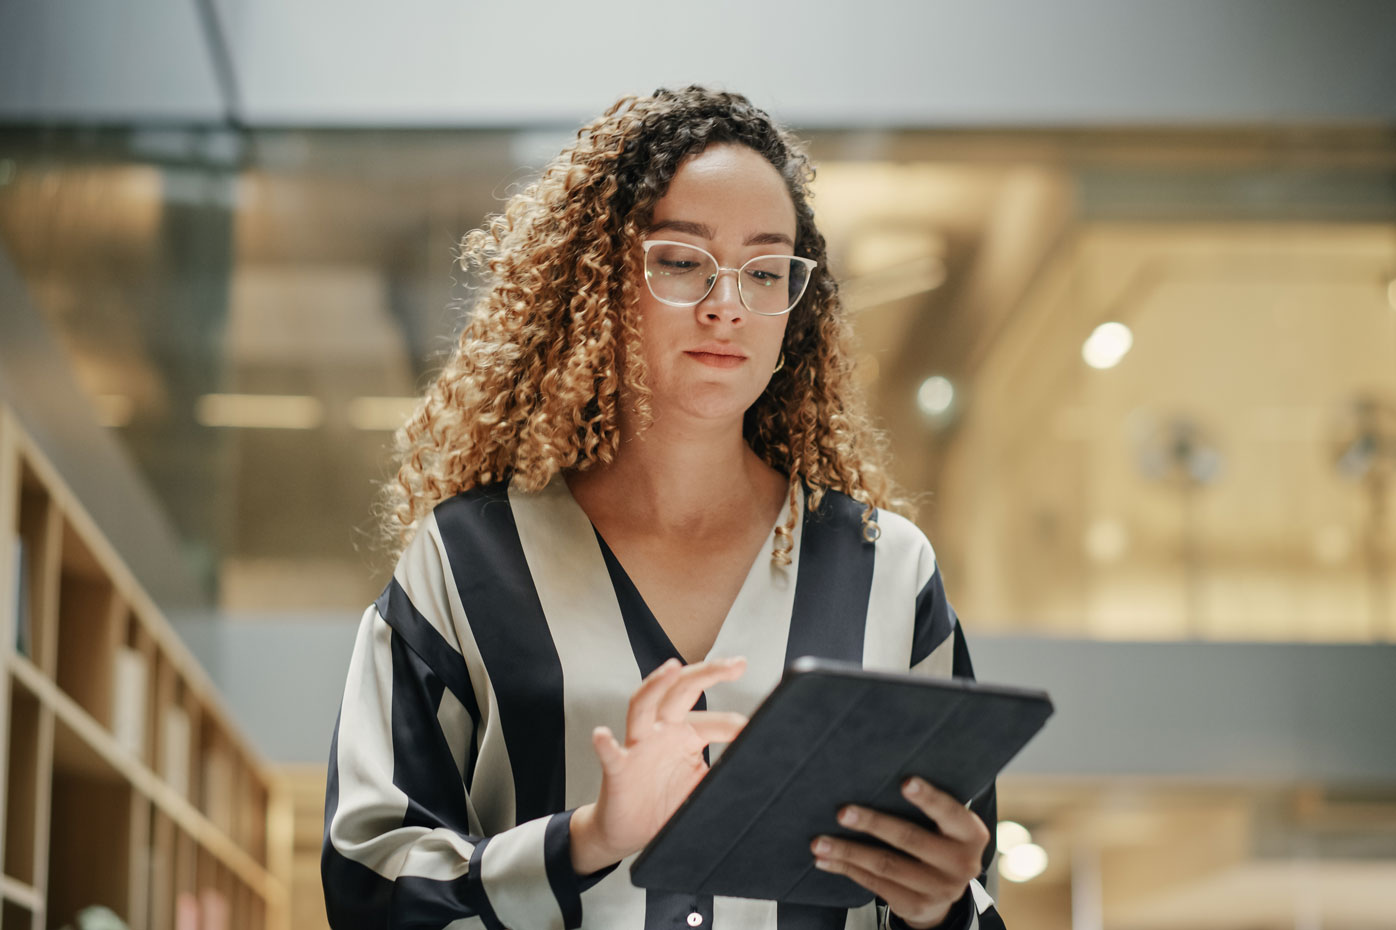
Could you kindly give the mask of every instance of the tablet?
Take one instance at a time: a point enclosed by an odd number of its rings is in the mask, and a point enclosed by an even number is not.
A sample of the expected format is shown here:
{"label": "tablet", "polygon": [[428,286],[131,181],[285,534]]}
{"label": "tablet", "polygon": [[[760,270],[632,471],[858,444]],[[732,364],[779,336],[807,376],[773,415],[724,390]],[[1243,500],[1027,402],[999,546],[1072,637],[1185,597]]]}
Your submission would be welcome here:
{"label": "tablet", "polygon": [[854,908],[873,900],[873,894],[847,878],[815,869],[809,843],[819,834],[873,839],[837,825],[835,813],[843,804],[856,803],[930,825],[930,821],[900,794],[900,785],[907,776],[918,775],[966,803],[990,786],[997,774],[1045,723],[1053,708],[1044,692],[987,685],[971,681],[867,670],[852,664],[803,657],[790,664],[780,682],[682,805],[632,863],[630,876],[636,886],[678,892],[766,899],[784,902]]}

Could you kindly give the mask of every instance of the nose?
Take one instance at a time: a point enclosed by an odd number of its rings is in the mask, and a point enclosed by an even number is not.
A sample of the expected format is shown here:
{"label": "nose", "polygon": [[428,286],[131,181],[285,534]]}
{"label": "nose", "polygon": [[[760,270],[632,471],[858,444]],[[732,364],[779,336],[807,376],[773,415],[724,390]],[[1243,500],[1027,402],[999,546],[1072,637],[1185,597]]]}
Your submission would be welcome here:
{"label": "nose", "polygon": [[718,271],[717,278],[708,294],[697,306],[701,321],[710,323],[727,322],[738,324],[744,320],[745,308],[741,301],[736,270],[723,268]]}

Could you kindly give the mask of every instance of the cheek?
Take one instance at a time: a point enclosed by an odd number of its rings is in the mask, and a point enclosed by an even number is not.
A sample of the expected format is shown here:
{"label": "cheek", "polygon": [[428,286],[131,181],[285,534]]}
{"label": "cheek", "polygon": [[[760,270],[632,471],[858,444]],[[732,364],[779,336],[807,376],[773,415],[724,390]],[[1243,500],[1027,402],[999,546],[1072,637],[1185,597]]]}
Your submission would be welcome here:
{"label": "cheek", "polygon": [[772,359],[777,359],[786,344],[788,331],[789,315],[779,318],[779,325],[772,327],[772,332],[769,337],[772,348],[771,353]]}
{"label": "cheek", "polygon": [[672,314],[664,312],[673,309],[651,302],[641,301],[637,308],[636,326],[639,332],[640,351],[650,369],[652,374],[658,373],[658,367],[668,355],[677,338],[675,322]]}

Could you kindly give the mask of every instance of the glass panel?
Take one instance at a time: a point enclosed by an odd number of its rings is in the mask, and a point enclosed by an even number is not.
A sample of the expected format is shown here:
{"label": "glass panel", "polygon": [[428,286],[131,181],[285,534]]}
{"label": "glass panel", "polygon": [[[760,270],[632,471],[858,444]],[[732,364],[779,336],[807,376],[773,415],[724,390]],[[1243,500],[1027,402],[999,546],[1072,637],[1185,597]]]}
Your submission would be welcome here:
{"label": "glass panel", "polygon": [[[819,170],[814,202],[860,343],[856,370],[892,443],[894,474],[917,500],[956,605],[978,628],[1097,636],[1371,640],[1393,637],[1392,408],[1396,401],[1396,149],[1380,132],[1336,129],[1312,132],[820,133],[811,142]],[[165,504],[212,596],[228,609],[360,608],[380,590],[391,565],[375,550],[374,485],[389,476],[392,432],[451,347],[473,291],[453,261],[459,240],[542,165],[534,135],[491,132],[177,132],[10,130],[0,133],[0,239],[104,418],[121,434]]]}

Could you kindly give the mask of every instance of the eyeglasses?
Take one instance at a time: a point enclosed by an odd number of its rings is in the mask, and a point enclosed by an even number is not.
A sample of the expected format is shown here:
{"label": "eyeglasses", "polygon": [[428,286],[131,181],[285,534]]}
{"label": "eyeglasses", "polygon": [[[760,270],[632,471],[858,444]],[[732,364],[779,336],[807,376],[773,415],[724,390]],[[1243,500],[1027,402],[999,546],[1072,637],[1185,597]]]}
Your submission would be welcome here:
{"label": "eyeglasses", "polygon": [[651,294],[660,302],[675,307],[694,307],[708,296],[722,272],[730,271],[736,274],[740,300],[747,309],[759,315],[776,316],[788,313],[798,303],[806,288],[817,262],[811,259],[788,255],[765,255],[752,258],[738,268],[721,267],[713,255],[696,246],[667,240],[646,240],[641,244],[645,254],[645,279]]}

